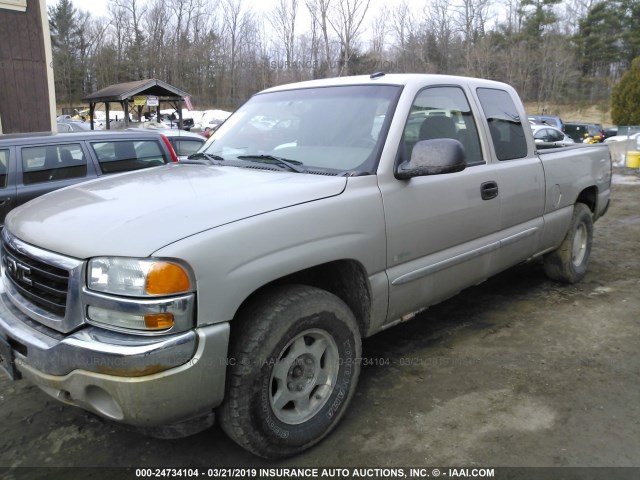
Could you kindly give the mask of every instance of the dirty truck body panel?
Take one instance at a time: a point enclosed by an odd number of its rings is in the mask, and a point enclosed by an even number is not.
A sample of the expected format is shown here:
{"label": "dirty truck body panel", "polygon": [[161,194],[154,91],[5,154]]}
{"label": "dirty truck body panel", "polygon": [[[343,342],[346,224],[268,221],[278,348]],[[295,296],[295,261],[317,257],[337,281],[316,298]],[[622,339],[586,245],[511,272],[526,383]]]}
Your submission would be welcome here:
{"label": "dirty truck body panel", "polygon": [[[388,75],[321,80],[272,88],[253,97],[220,128],[190,162],[91,182],[48,194],[12,211],[7,217],[2,244],[3,290],[0,305],[0,338],[3,366],[14,378],[26,377],[55,398],[120,422],[149,427],[172,425],[221,409],[224,430],[252,452],[269,458],[294,453],[320,440],[331,429],[352,394],[357,373],[338,362],[361,337],[372,335],[519,262],[557,251],[569,235],[578,238],[591,227],[576,226],[576,204],[586,204],[593,220],[605,213],[609,199],[611,164],[607,147],[580,146],[537,151],[519,97],[509,85],[478,79],[430,75]],[[271,365],[262,395],[246,393],[240,379],[259,370],[236,375],[237,348],[246,338],[275,352],[276,363],[293,362],[288,370]],[[347,315],[350,334],[342,338],[343,323],[326,320],[324,312],[293,323],[282,339],[259,336],[277,327],[247,328],[279,317],[304,296],[316,299],[336,316]],[[236,394],[251,401],[265,400],[264,435],[276,434],[271,444],[244,439],[226,419],[239,417],[228,397]],[[327,424],[307,439],[301,430],[325,417]],[[268,314],[270,298],[279,296],[276,315]],[[590,238],[574,242],[587,256]],[[308,376],[308,383],[298,381],[301,372]],[[313,345],[323,345],[317,357]],[[295,367],[302,360],[312,367]]]}

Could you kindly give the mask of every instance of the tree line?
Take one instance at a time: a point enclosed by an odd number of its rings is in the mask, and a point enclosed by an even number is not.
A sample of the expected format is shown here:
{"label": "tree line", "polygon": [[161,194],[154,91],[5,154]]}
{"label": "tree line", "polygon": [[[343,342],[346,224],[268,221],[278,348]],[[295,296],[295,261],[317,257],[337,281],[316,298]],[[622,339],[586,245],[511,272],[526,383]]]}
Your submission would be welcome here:
{"label": "tree line", "polygon": [[112,84],[155,77],[189,93],[196,108],[235,108],[260,89],[283,83],[324,77],[372,73],[376,71],[453,74],[488,78],[513,84],[525,101],[539,103],[541,111],[548,102],[608,105],[613,87],[640,54],[640,0],[404,0],[373,9],[370,0],[275,0],[265,14],[255,12],[247,0],[112,0],[104,17],[76,9],[70,0],[62,0],[47,9],[52,39],[56,96],[59,104],[77,105],[83,96]]}

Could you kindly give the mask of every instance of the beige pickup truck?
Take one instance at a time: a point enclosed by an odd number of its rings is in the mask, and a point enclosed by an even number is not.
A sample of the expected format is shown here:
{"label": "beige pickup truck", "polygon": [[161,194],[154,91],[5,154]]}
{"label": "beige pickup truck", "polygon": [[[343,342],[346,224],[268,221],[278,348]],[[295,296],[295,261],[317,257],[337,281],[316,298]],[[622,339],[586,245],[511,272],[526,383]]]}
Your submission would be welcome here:
{"label": "beige pickup truck", "polygon": [[370,76],[328,79],[275,87],[255,95],[229,118],[197,153],[184,162],[98,180],[44,195],[10,212],[2,234],[2,288],[0,307],[0,351],[2,368],[14,379],[25,378],[55,398],[113,420],[166,436],[192,433],[210,426],[214,417],[233,440],[259,456],[274,458],[294,455],[323,439],[344,415],[356,388],[361,362],[361,341],[515,264],[542,256],[550,279],[571,283],[579,281],[587,271],[595,220],[605,213],[609,203],[611,163],[607,146],[548,148],[534,142],[522,103],[510,85],[486,80],[448,76],[375,74]]}

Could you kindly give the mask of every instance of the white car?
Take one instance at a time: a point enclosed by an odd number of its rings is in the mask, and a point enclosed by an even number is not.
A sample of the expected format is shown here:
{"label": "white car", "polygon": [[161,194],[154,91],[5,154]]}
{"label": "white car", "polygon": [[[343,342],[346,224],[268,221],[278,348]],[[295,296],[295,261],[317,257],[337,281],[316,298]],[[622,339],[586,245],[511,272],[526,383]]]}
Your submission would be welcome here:
{"label": "white car", "polygon": [[549,144],[555,146],[567,146],[576,143],[570,137],[560,130],[554,127],[549,126],[547,125],[537,124],[535,125],[531,125],[534,141],[538,144],[544,143],[545,144]]}
{"label": "white car", "polygon": [[635,139],[637,140],[640,135],[640,132],[636,132],[629,135],[617,135],[609,137],[604,140],[604,143],[612,143],[622,141],[626,141]]}

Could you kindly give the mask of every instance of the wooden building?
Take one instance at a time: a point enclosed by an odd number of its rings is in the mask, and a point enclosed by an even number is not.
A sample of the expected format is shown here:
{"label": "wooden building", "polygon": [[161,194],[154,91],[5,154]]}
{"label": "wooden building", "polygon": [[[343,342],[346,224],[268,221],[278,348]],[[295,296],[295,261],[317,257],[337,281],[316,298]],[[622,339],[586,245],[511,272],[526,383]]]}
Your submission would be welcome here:
{"label": "wooden building", "polygon": [[52,63],[52,53],[46,4],[46,0],[0,0],[0,133],[11,133],[51,131],[55,130],[56,111],[54,81]]}

